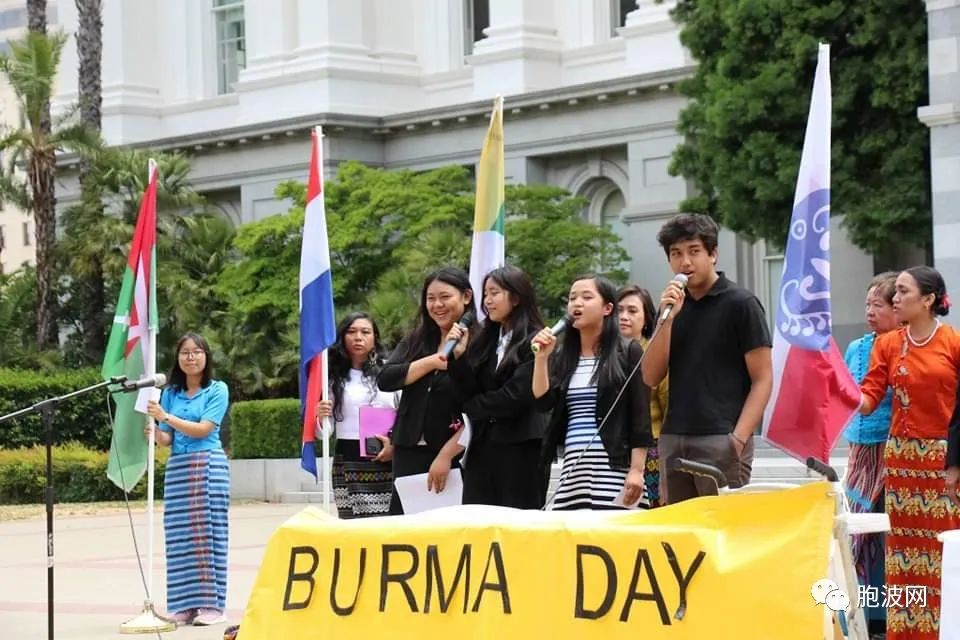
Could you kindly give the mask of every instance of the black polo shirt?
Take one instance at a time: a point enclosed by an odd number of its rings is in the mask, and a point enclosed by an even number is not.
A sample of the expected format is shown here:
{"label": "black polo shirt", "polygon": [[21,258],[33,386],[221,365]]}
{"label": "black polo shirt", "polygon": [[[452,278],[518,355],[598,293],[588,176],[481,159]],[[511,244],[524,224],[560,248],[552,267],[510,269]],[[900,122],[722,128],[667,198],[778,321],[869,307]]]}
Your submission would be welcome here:
{"label": "black polo shirt", "polygon": [[727,434],[733,431],[751,387],[751,383],[744,357],[747,352],[759,347],[770,347],[772,343],[763,308],[756,296],[732,282],[719,271],[719,278],[707,294],[698,300],[688,296],[673,322],[668,372],[670,389],[667,414],[662,434],[705,435]]}

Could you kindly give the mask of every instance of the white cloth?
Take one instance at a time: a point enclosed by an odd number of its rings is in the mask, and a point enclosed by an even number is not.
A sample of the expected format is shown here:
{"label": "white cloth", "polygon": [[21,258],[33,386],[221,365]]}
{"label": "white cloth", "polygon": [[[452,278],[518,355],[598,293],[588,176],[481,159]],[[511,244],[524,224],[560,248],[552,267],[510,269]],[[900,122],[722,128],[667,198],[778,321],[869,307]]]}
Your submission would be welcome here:
{"label": "white cloth", "polygon": [[334,428],[338,438],[346,440],[359,440],[359,411],[361,406],[368,406],[388,408],[398,408],[400,392],[386,392],[378,390],[375,379],[364,380],[361,370],[351,369],[349,377],[344,386],[341,412],[344,420],[335,422]]}

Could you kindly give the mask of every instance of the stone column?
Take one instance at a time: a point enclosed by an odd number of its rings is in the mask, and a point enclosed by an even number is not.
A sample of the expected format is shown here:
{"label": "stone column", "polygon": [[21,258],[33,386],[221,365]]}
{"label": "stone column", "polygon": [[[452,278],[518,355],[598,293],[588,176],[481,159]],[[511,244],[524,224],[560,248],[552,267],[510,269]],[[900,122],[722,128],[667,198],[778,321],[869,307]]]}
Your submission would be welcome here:
{"label": "stone column", "polygon": [[928,67],[930,104],[918,110],[919,119],[930,128],[931,154],[931,178],[934,264],[945,278],[948,289],[956,291],[960,286],[960,0],[926,0],[928,18]]}

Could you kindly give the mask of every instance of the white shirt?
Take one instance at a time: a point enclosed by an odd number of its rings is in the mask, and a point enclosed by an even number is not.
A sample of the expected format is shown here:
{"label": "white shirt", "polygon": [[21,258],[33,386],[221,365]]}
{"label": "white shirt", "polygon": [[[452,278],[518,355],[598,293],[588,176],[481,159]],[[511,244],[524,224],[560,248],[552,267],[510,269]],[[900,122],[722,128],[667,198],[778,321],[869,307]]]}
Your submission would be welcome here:
{"label": "white shirt", "polygon": [[361,370],[351,369],[347,380],[344,386],[341,410],[344,420],[335,422],[334,428],[338,438],[346,440],[359,440],[359,412],[361,406],[370,406],[396,409],[399,404],[400,392],[386,392],[378,390],[375,380],[364,380]]}
{"label": "white shirt", "polygon": [[497,349],[496,353],[497,357],[497,368],[501,363],[512,337],[512,330],[507,332],[506,334],[502,333],[502,327],[501,330],[501,334],[497,345]]}

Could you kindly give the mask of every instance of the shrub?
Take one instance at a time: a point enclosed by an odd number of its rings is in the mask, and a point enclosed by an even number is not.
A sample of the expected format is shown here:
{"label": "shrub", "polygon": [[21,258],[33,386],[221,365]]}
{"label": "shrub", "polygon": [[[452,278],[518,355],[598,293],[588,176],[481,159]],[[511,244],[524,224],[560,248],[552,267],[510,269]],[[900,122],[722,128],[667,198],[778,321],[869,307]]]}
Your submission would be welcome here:
{"label": "shrub", "polygon": [[299,403],[298,399],[274,399],[237,402],[233,404],[230,411],[231,425],[231,453],[233,458],[295,458],[300,456],[301,440],[301,421]]}
{"label": "shrub", "polygon": [[[123,492],[106,477],[108,453],[89,449],[75,442],[54,447],[52,458],[54,491],[56,502],[88,502],[118,500],[122,499]],[[45,448],[41,446],[0,451],[0,504],[25,504],[45,502],[46,470]],[[170,450],[158,447],[155,484],[155,498],[162,498],[164,469]],[[142,499],[146,497],[146,475],[130,494],[130,499]]]}
{"label": "shrub", "polygon": [[[31,406],[45,399],[60,396],[101,381],[96,369],[66,370],[40,373],[32,371],[5,369],[0,369],[0,415]],[[74,441],[94,450],[104,451],[109,449],[111,433],[107,409],[107,391],[99,390],[68,399],[58,405],[54,415],[54,443],[59,444]],[[12,449],[44,444],[46,435],[41,416],[35,413],[10,420],[0,425],[0,449]]]}

